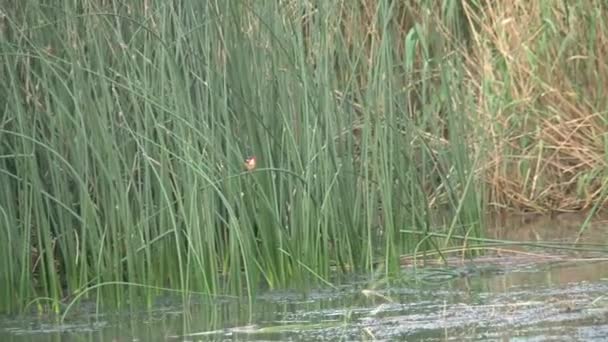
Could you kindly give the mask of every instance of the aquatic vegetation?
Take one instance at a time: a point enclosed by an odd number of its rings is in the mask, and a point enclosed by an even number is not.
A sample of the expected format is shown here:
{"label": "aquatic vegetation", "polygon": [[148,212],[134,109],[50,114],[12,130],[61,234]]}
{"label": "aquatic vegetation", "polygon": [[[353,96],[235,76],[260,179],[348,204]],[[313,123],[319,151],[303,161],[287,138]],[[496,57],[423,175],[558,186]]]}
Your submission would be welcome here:
{"label": "aquatic vegetation", "polygon": [[[385,1],[309,2],[308,0],[269,2],[68,2],[54,6],[19,1],[0,7],[1,65],[0,172],[0,311],[17,312],[32,302],[59,312],[73,298],[94,297],[100,305],[129,306],[137,299],[148,303],[165,290],[179,290],[186,301],[189,293],[245,295],[252,299],[259,287],[305,286],[311,282],[328,283],[328,275],[337,272],[399,271],[401,255],[466,246],[466,238],[483,238],[484,214],[490,206],[544,210],[601,207],[606,199],[605,166],[605,99],[602,94],[605,64],[601,51],[607,10],[597,1],[568,9],[567,19],[561,5],[541,0],[521,20],[516,7],[508,18],[498,17],[506,5],[450,1],[423,4]],[[592,30],[576,30],[575,22],[586,22]]]}

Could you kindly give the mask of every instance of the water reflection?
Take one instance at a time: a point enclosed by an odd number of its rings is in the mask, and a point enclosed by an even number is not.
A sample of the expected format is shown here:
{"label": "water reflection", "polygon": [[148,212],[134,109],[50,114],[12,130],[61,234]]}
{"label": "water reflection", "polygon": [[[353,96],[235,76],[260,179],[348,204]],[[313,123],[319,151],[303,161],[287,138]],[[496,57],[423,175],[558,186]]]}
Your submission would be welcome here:
{"label": "water reflection", "polygon": [[[521,245],[471,261],[458,258],[449,259],[448,268],[428,268],[415,270],[410,266],[404,266],[402,277],[389,283],[371,279],[354,278],[337,289],[323,289],[306,293],[287,291],[268,292],[256,299],[251,308],[246,300],[226,299],[211,301],[193,297],[188,307],[170,299],[158,303],[159,309],[151,313],[147,311],[98,315],[82,310],[63,325],[47,317],[6,318],[0,319],[0,341],[199,341],[222,340],[274,341],[297,340],[402,340],[447,341],[476,340],[482,341],[527,340],[586,341],[608,338],[608,272],[608,262],[595,253],[537,250],[525,250]],[[488,235],[495,239],[574,242],[579,235],[582,219],[559,215],[555,217],[513,218],[496,221],[496,228]],[[596,220],[581,236],[580,243],[606,243],[606,221]]]}

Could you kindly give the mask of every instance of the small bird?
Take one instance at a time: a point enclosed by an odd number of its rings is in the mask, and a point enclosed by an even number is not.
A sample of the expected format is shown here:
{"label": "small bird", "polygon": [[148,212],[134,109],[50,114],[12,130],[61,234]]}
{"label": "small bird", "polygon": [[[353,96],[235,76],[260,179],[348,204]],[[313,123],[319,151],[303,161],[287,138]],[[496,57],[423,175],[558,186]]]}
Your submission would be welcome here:
{"label": "small bird", "polygon": [[251,171],[255,169],[256,167],[256,158],[255,156],[251,156],[247,158],[246,157],[244,164],[245,167],[247,171]]}

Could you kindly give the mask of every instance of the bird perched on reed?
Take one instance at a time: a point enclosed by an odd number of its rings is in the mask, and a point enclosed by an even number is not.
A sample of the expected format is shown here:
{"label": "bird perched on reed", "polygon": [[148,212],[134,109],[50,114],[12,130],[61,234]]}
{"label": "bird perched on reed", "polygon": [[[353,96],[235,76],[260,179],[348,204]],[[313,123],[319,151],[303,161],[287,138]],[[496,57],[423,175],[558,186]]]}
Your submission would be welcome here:
{"label": "bird perched on reed", "polygon": [[251,156],[247,158],[246,157],[244,164],[245,168],[247,171],[251,171],[255,169],[256,167],[256,158],[255,156]]}

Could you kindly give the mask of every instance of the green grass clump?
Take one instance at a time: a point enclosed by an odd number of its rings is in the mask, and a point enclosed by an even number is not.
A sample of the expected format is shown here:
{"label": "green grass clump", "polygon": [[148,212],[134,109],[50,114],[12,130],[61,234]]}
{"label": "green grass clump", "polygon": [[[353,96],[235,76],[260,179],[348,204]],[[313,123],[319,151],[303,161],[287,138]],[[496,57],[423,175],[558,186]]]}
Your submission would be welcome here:
{"label": "green grass clump", "polygon": [[[328,279],[332,271],[371,271],[380,263],[386,272],[397,271],[401,254],[464,244],[451,236],[483,236],[483,214],[488,203],[505,194],[499,180],[515,163],[497,163],[494,152],[506,157],[507,149],[498,149],[504,137],[515,139],[517,129],[491,125],[505,119],[529,130],[540,118],[504,116],[522,105],[512,92],[499,93],[497,82],[475,63],[485,60],[503,82],[518,80],[505,65],[511,60],[483,55],[492,48],[481,15],[493,13],[470,2],[445,1],[423,5],[382,1],[310,2],[309,1],[190,1],[182,2],[88,1],[47,4],[24,0],[0,7],[0,105],[0,311],[18,311],[28,303],[49,303],[55,311],[69,298],[93,297],[100,304],[125,306],[142,297],[150,306],[162,289],[179,289],[186,299],[187,293],[254,295],[261,284],[277,288]],[[426,234],[437,210],[449,217],[443,237]],[[542,143],[526,135],[515,141],[531,155],[543,156]],[[242,161],[248,156],[256,156],[257,169],[246,172]],[[528,59],[541,65],[551,53],[540,51]],[[553,36],[546,35],[541,47],[552,47]],[[529,162],[519,164],[521,171],[531,167]],[[597,35],[606,31],[598,21]]]}

